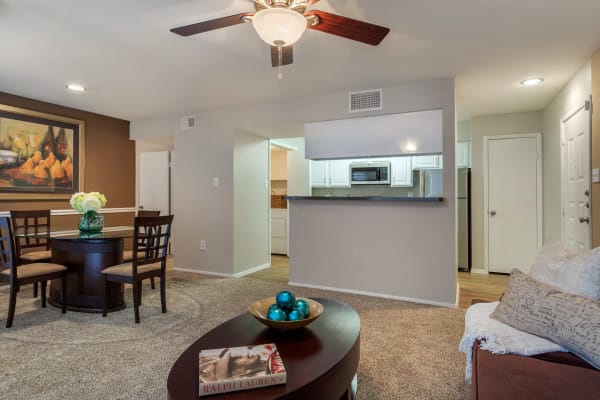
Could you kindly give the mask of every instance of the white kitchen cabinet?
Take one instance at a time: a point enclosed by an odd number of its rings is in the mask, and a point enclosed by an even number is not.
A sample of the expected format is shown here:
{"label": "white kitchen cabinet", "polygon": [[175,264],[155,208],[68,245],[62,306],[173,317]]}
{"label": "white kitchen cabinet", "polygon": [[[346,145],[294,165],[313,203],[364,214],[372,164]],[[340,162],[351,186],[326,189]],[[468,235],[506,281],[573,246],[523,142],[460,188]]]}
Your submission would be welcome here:
{"label": "white kitchen cabinet", "polygon": [[310,171],[311,187],[328,187],[329,177],[329,161],[325,160],[314,160],[310,162]]}
{"label": "white kitchen cabinet", "polygon": [[311,163],[311,187],[350,187],[350,176],[349,167],[351,160],[313,160]]}
{"label": "white kitchen cabinet", "polygon": [[271,236],[271,253],[287,255],[288,233],[288,209],[271,209],[271,218],[270,222]]}
{"label": "white kitchen cabinet", "polygon": [[351,160],[330,160],[329,163],[330,183],[330,187],[350,187],[350,168],[349,168]]}
{"label": "white kitchen cabinet", "polygon": [[408,156],[406,157],[396,157],[390,158],[391,170],[391,187],[413,187],[412,161],[412,157]]}
{"label": "white kitchen cabinet", "polygon": [[471,142],[458,142],[456,149],[456,159],[457,167],[471,167]]}
{"label": "white kitchen cabinet", "polygon": [[443,155],[425,155],[421,156],[412,156],[412,169],[438,169],[442,168],[443,164]]}

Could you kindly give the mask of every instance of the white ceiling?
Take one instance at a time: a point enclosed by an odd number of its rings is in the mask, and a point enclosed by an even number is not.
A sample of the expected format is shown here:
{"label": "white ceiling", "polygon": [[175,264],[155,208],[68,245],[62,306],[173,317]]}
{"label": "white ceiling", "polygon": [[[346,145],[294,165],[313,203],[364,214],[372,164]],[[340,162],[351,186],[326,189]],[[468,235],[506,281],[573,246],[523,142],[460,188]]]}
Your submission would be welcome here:
{"label": "white ceiling", "polygon": [[[172,27],[252,10],[252,0],[0,0],[0,91],[131,120],[164,115],[178,115],[202,109],[256,102],[267,102],[322,93],[368,89],[418,80],[456,77],[459,120],[478,115],[542,109],[600,46],[600,0],[320,0],[313,8],[389,27],[392,31],[377,48],[309,29],[294,47],[294,63],[284,69],[284,81],[278,84],[275,70],[270,65],[269,47],[260,40],[249,24],[243,24],[185,38],[169,32]],[[521,87],[518,81],[531,76],[544,76],[544,85],[532,88]],[[65,87],[66,82],[80,82],[89,89],[83,94],[68,92]]]}

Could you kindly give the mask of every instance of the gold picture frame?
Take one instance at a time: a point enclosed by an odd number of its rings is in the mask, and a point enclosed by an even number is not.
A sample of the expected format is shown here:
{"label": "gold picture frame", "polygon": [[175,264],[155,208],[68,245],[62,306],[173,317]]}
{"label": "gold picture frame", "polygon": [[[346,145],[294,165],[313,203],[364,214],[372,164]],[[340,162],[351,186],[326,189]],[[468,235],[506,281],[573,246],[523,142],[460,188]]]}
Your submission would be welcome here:
{"label": "gold picture frame", "polygon": [[41,200],[70,198],[72,194],[83,189],[85,124],[82,120],[0,104],[0,200]]}

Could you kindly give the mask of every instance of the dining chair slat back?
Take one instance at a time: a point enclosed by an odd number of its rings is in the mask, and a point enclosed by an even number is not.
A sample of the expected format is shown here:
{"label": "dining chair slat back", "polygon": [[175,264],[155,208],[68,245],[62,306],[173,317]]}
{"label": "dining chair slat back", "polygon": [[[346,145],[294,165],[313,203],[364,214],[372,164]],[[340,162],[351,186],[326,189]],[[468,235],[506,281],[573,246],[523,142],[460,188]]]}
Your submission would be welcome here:
{"label": "dining chair slat back", "polygon": [[108,290],[107,281],[119,282],[131,284],[133,288],[133,303],[135,323],[140,323],[139,307],[142,299],[142,280],[160,277],[160,296],[162,313],[166,313],[166,265],[173,215],[146,217],[139,216],[134,219],[134,232],[132,256],[132,261],[105,268],[102,272],[104,279],[104,293],[103,316],[107,317],[107,306]]}
{"label": "dining chair slat back", "polygon": [[34,262],[21,265],[18,265],[17,259],[15,242],[10,221],[8,217],[0,217],[0,281],[5,281],[9,283],[10,287],[8,314],[6,321],[6,327],[11,328],[14,317],[16,302],[16,296],[21,285],[26,284],[41,282],[41,302],[42,308],[46,308],[46,288],[48,280],[56,279],[60,279],[62,287],[62,313],[66,313],[66,272],[67,268],[63,265],[46,262]]}
{"label": "dining chair slat back", "polygon": [[[10,212],[16,255],[15,260],[19,265],[40,262],[51,262],[50,240],[51,220],[51,213],[49,209],[43,210],[11,210]],[[34,283],[33,297],[37,297],[38,291],[38,282]]]}

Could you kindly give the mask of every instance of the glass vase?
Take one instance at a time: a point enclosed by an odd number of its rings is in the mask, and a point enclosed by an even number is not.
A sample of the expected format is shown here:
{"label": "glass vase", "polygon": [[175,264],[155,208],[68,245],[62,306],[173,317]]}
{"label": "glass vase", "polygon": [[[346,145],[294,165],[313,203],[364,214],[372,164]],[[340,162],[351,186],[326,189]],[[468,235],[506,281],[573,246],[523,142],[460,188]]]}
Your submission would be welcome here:
{"label": "glass vase", "polygon": [[98,232],[102,230],[104,222],[104,217],[94,210],[91,210],[84,213],[81,217],[78,227],[81,232]]}

